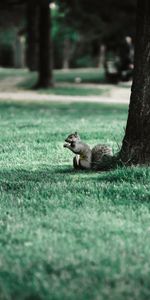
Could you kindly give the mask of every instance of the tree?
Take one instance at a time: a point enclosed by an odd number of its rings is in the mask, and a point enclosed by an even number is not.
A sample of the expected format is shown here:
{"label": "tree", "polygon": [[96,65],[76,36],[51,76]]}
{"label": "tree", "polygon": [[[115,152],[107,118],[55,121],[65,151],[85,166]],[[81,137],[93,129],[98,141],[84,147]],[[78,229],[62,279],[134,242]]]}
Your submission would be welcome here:
{"label": "tree", "polygon": [[39,41],[38,32],[39,13],[37,2],[36,0],[31,0],[33,1],[27,1],[26,14],[27,23],[26,27],[27,33],[27,65],[30,71],[34,71],[38,69],[38,58],[39,54],[38,49],[38,39]]}
{"label": "tree", "polygon": [[150,0],[138,0],[137,11],[137,31],[136,35],[135,58],[135,66],[133,83],[132,87],[131,94],[127,124],[125,134],[123,141],[122,146],[120,153],[120,157],[122,161],[128,165],[135,164],[150,164]]}
{"label": "tree", "polygon": [[53,5],[51,10],[52,16],[52,40],[54,52],[53,53],[54,65],[56,68],[60,68],[67,69],[69,68],[71,63],[72,63],[72,60],[75,61],[75,57],[74,56],[79,37],[77,32],[71,26],[66,23],[66,16],[65,12],[61,12],[58,5],[54,4]]}
{"label": "tree", "polygon": [[107,0],[103,1],[93,0],[92,2],[89,0],[56,0],[60,7],[60,9],[66,11],[66,18],[67,22],[73,26],[81,32],[87,35],[89,39],[96,40],[102,40],[106,43],[112,41],[110,42],[115,42],[120,39],[126,35],[134,35],[135,10],[136,4],[136,0],[128,0],[124,1],[116,0]]}
{"label": "tree", "polygon": [[53,85],[52,66],[52,52],[51,31],[51,13],[48,0],[40,0],[38,1],[39,7],[39,69],[38,67],[39,72],[39,76],[37,84],[37,87],[41,87],[45,88],[54,86]]}
{"label": "tree", "polygon": [[23,1],[19,0],[15,4],[10,0],[1,0],[0,3],[0,8],[1,12],[0,17],[0,51],[1,53],[0,64],[5,67],[12,67],[19,68],[24,67],[25,61],[25,41],[24,34],[22,31],[23,26],[24,28],[25,17],[24,19],[25,13],[25,6]]}
{"label": "tree", "polygon": [[51,13],[49,5],[49,0],[27,0],[27,21],[28,27],[27,25],[28,49],[28,63],[30,70],[38,69],[38,81],[35,88],[45,88],[53,86],[52,65],[52,54],[51,31]]}
{"label": "tree", "polygon": [[100,62],[104,61],[104,56],[107,51],[119,52],[120,45],[125,36],[129,36],[134,37],[135,33],[135,16],[136,0],[128,0],[124,1],[116,0],[107,0],[103,1],[93,0],[92,2],[89,0],[83,1],[85,0],[56,0],[60,8],[60,11],[64,11],[65,15],[66,23],[77,31],[86,45],[84,56],[88,53],[93,60],[94,57],[95,65],[100,66]]}
{"label": "tree", "polygon": [[[23,25],[25,27],[24,32],[27,33],[27,59],[28,65],[30,70],[35,70],[36,67],[39,75],[38,80],[36,87],[41,87],[45,88],[53,85],[52,74],[52,57],[51,34],[51,16],[49,4],[50,4],[50,0],[1,0],[0,4],[0,8],[3,12],[0,17],[0,24],[9,24],[14,25],[19,20],[25,17],[25,11],[26,9],[27,26]],[[16,18],[12,17],[12,11],[15,12]],[[23,15],[20,16],[20,11],[23,11]],[[9,14],[8,18],[4,17]]]}

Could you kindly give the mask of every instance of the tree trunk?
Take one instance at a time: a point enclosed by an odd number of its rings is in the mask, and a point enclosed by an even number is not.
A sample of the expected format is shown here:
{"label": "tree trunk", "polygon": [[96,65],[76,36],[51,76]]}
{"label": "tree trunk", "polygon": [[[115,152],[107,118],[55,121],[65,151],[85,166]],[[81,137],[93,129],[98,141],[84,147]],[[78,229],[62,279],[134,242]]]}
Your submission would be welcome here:
{"label": "tree trunk", "polygon": [[150,0],[138,0],[137,13],[137,29],[135,51],[135,65],[134,76],[131,94],[127,124],[125,134],[123,141],[122,146],[120,153],[121,160],[128,165],[135,164],[150,164]]}
{"label": "tree trunk", "polygon": [[15,50],[14,51],[15,54],[14,63],[15,68],[24,68],[25,66],[25,38],[22,34],[22,36],[18,34],[16,35],[16,39],[14,47]]}
{"label": "tree trunk", "polygon": [[99,54],[97,58],[97,68],[104,68],[105,61],[106,57],[105,59],[106,53],[106,46],[103,44],[101,44],[99,48]]}
{"label": "tree trunk", "polygon": [[72,51],[71,47],[71,43],[69,39],[67,37],[64,41],[63,57],[63,64],[62,68],[66,70],[69,69],[70,62],[71,52],[72,52],[71,49]]}
{"label": "tree trunk", "polygon": [[47,0],[40,0],[39,3],[39,76],[38,80],[37,87],[42,88],[51,87],[53,86],[52,69],[52,47],[51,34],[50,36],[51,30],[51,15],[49,5],[49,1]]}
{"label": "tree trunk", "polygon": [[27,3],[27,65],[30,71],[34,71],[38,69],[38,54],[39,56],[38,49],[38,28],[39,14],[37,2],[36,0],[28,0]]}

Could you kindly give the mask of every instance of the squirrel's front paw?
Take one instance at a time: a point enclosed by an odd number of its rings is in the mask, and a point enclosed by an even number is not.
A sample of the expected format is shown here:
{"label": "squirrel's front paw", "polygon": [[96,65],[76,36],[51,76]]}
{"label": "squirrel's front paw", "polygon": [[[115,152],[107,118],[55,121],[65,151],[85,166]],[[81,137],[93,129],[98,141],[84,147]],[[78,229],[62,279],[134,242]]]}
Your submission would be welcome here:
{"label": "squirrel's front paw", "polygon": [[66,142],[63,146],[63,147],[67,147],[67,143]]}

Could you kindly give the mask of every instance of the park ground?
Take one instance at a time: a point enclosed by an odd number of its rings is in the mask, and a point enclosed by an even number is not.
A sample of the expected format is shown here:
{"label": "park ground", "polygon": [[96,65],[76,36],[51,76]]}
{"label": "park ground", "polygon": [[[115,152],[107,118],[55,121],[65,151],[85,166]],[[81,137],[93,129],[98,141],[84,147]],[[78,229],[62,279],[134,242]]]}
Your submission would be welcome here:
{"label": "park ground", "polygon": [[124,133],[128,107],[124,104],[82,103],[57,103],[45,101],[5,100],[1,98],[0,105],[0,202],[0,300],[50,300],[60,300],[64,299],[73,300],[120,300],[133,299],[140,300],[149,299],[150,289],[150,264],[149,260],[150,238],[150,193],[149,189],[150,171],[148,167],[118,168],[109,172],[89,172],[81,171],[75,172],[72,167],[72,153],[63,148],[64,139],[70,132],[79,131],[83,140],[91,145],[99,143],[105,143],[113,148],[114,153],[119,151]]}
{"label": "park ground", "polygon": [[104,71],[97,69],[79,69],[60,71],[58,70],[54,71],[54,88],[45,90],[46,89],[41,89],[37,91],[33,88],[36,83],[37,79],[37,74],[34,72],[30,73],[26,70],[20,70],[6,69],[0,68],[0,100],[11,100],[18,101],[22,100],[31,101],[37,101],[60,102],[64,102],[68,103],[77,102],[114,103],[129,103],[130,92],[131,82],[124,83],[120,83],[116,85],[110,84],[106,84],[104,76]]}

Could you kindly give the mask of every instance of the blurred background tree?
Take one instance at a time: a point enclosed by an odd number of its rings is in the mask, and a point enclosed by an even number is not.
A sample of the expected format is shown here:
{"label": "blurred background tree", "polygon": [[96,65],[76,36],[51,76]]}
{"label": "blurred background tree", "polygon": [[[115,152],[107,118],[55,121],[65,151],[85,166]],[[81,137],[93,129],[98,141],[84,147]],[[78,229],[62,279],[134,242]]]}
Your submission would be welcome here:
{"label": "blurred background tree", "polygon": [[53,3],[51,4],[52,18],[52,25],[53,23],[52,30],[53,51],[54,61],[54,68],[59,68],[68,69],[72,64],[73,56],[74,58],[75,49],[79,39],[79,34],[77,30],[72,26],[68,26],[67,22],[66,21],[66,11],[64,10],[61,11],[59,5]]}
{"label": "blurred background tree", "polygon": [[[39,74],[38,81],[35,87],[49,87],[53,85],[52,70],[52,58],[51,35],[51,11],[49,5],[50,4],[48,0],[37,0],[39,1],[31,0],[13,0],[2,0],[0,5],[1,15],[0,19],[1,31],[1,35],[0,48],[7,49],[2,52],[2,58],[0,62],[2,66],[13,67],[24,67],[26,64],[31,71],[37,69]],[[13,37],[8,39],[9,36]],[[4,36],[5,38],[5,44],[4,41]],[[11,56],[11,59],[8,57]],[[15,59],[16,56],[17,62]]]}
{"label": "blurred background tree", "polygon": [[32,71],[38,70],[39,76],[36,87],[45,87],[53,86],[52,68],[61,68],[65,69],[72,68],[99,67],[103,65],[107,56],[113,58],[118,55],[120,46],[125,36],[131,36],[134,41],[135,29],[135,14],[136,0],[127,0],[124,2],[117,0],[105,0],[105,2],[95,0],[91,1],[77,0],[58,0],[54,1],[44,0],[1,0],[0,7],[1,11],[0,20],[0,65],[4,67],[9,67],[22,68],[26,66]]}
{"label": "blurred background tree", "polygon": [[52,53],[51,30],[51,18],[50,1],[46,0],[27,0],[27,24],[26,28],[27,36],[27,59],[29,70],[33,70],[37,69],[39,74],[38,81],[36,85],[37,88],[46,87],[44,88],[53,86],[52,63]]}
{"label": "blurred background tree", "polygon": [[[106,0],[105,2],[94,0],[92,2],[88,0],[87,1],[81,0],[67,0],[61,1],[57,0],[60,10],[65,12],[66,25],[71,26],[82,36],[82,48],[85,58],[85,48],[86,50],[86,55],[88,55],[92,58],[92,62],[95,62],[95,66],[100,66],[101,56],[103,54],[104,44],[110,50],[116,50],[119,46],[125,36],[131,36],[134,40],[135,32],[135,22],[136,0],[128,0],[124,2],[117,0]],[[85,43],[85,47],[83,46]],[[81,58],[81,52],[80,55]]]}
{"label": "blurred background tree", "polygon": [[0,17],[0,65],[4,67],[11,67],[20,68],[25,67],[25,39],[21,31],[20,31],[25,25],[25,5],[23,1],[21,0],[16,2],[9,0],[5,0],[7,1],[2,0],[0,3],[0,12],[1,10]]}

